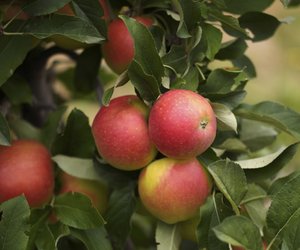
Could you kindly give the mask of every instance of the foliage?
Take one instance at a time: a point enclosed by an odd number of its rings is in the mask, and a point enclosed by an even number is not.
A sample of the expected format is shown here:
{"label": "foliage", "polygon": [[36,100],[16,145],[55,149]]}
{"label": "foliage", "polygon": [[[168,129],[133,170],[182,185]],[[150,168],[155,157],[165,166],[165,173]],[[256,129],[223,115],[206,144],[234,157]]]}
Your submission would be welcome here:
{"label": "foliage", "polygon": [[[277,173],[285,167],[296,152],[298,144],[286,145],[275,149],[274,145],[281,133],[287,133],[297,141],[300,137],[300,114],[280,104],[268,101],[252,105],[243,102],[248,81],[256,75],[255,66],[245,54],[249,41],[254,43],[270,38],[281,24],[279,19],[263,12],[274,0],[239,1],[235,0],[162,0],[158,1],[134,0],[108,1],[111,18],[120,15],[133,38],[135,53],[133,60],[125,72],[118,77],[103,65],[100,46],[105,42],[108,23],[102,17],[103,9],[97,0],[54,0],[50,1],[34,0],[28,1],[5,1],[0,7],[2,21],[0,25],[0,145],[8,146],[13,139],[29,138],[38,140],[47,146],[52,155],[56,171],[63,171],[73,176],[89,180],[105,181],[111,192],[108,209],[104,214],[100,214],[85,195],[77,193],[55,195],[50,203],[43,208],[30,209],[23,195],[0,204],[0,248],[4,250],[19,249],[102,249],[156,249],[188,249],[229,250],[231,245],[241,246],[248,250],[263,250],[263,240],[268,245],[267,249],[295,250],[300,248],[299,236],[300,176],[298,171],[276,181]],[[64,105],[72,99],[98,101],[100,105],[108,105],[115,91],[129,81],[138,96],[151,107],[159,95],[171,89],[186,89],[198,92],[211,102],[218,119],[217,136],[211,148],[197,158],[207,169],[213,181],[213,193],[199,210],[200,222],[195,231],[198,241],[194,243],[181,239],[178,225],[168,225],[155,219],[141,206],[136,189],[139,171],[127,172],[112,168],[97,154],[87,114],[75,108],[66,118]],[[49,67],[49,58],[58,54],[65,54],[76,65],[59,72],[55,68],[63,63],[60,57]],[[149,29],[132,19],[132,15],[151,15],[155,20],[155,25]],[[56,36],[68,42],[74,42],[82,49],[60,47],[54,43]],[[232,67],[211,69],[210,64],[216,60],[231,61]],[[67,15],[56,12],[66,4],[71,4],[75,15]],[[285,8],[300,5],[298,0],[281,0]],[[6,17],[7,12],[16,6],[20,9],[12,16]],[[19,19],[23,11],[28,14],[29,18]],[[60,92],[55,87],[59,79],[59,85],[64,91]],[[56,214],[55,223],[50,222],[52,214]],[[139,214],[146,218],[142,220],[135,219]],[[139,233],[132,235],[138,227]],[[56,189],[60,185],[57,180]]]}

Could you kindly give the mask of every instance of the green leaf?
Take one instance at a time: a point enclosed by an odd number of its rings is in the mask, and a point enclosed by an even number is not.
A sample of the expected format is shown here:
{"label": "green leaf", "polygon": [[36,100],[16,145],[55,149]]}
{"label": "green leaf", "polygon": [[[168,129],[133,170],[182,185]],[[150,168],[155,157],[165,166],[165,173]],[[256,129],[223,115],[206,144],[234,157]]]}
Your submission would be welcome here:
{"label": "green leaf", "polygon": [[72,1],[70,0],[50,0],[52,1],[44,0],[35,0],[31,1],[27,1],[27,2],[22,8],[24,11],[32,16],[39,16],[49,14],[54,12],[61,8],[70,2]]}
{"label": "green leaf", "polygon": [[108,106],[111,99],[113,95],[115,88],[115,86],[111,87],[105,90],[101,101],[104,106]]}
{"label": "green leaf", "polygon": [[255,184],[249,184],[248,186],[248,190],[244,198],[243,197],[242,205],[253,222],[261,231],[265,225],[266,214],[268,209],[265,205],[265,199],[267,198],[267,194],[265,190],[259,186]]}
{"label": "green leaf", "polygon": [[35,242],[38,250],[56,250],[56,244],[54,236],[51,231],[48,225],[46,224],[44,224],[39,227],[39,231]]}
{"label": "green leaf", "polygon": [[83,19],[88,21],[93,24],[96,29],[103,35],[106,37],[106,26],[105,21],[102,17],[103,17],[104,12],[100,3],[99,0],[88,0],[90,1],[82,0],[73,0],[72,3],[73,6],[75,11],[75,14]]}
{"label": "green leaf", "polygon": [[298,211],[297,213],[293,219],[287,226],[284,233],[283,239],[288,249],[300,249],[300,240],[299,236],[300,232],[300,214]]}
{"label": "green leaf", "polygon": [[163,63],[166,67],[170,68],[174,71],[179,74],[183,74],[186,71],[188,55],[187,54],[184,46],[174,45],[170,48],[170,49],[167,54],[166,54],[162,57]]}
{"label": "green leaf", "polygon": [[135,187],[135,183],[128,183],[127,186],[113,191],[110,197],[108,210],[105,217],[107,222],[106,227],[113,245],[113,249],[118,250],[123,250],[125,242],[130,232],[131,228],[131,218],[135,210],[136,206]]}
{"label": "green leaf", "polygon": [[212,61],[217,53],[221,47],[222,36],[222,32],[217,28],[210,24],[204,24],[201,26],[202,30],[202,34],[201,43],[203,43],[204,42],[207,49],[205,54],[208,59]]}
{"label": "green leaf", "polygon": [[9,146],[11,142],[10,130],[9,129],[8,124],[6,120],[3,116],[1,112],[0,113],[0,145]]}
{"label": "green leaf", "polygon": [[252,62],[247,56],[244,55],[240,57],[233,60],[232,62],[235,67],[239,67],[240,69],[244,69],[244,71],[247,75],[249,78],[253,78],[257,76],[255,67]]}
{"label": "green leaf", "polygon": [[208,13],[210,17],[221,23],[223,28],[232,30],[238,34],[239,34],[240,37],[248,37],[248,35],[246,31],[240,25],[238,19],[235,18],[235,17],[227,15],[225,15],[220,11],[216,9],[212,8],[210,8]]}
{"label": "green leaf", "polygon": [[218,103],[212,103],[212,107],[217,118],[218,124],[218,129],[225,130],[232,130],[236,132],[237,134],[237,121],[235,116],[229,108],[225,105]]}
{"label": "green leaf", "polygon": [[13,105],[17,105],[25,103],[31,104],[32,102],[32,93],[30,88],[28,84],[25,79],[15,74],[4,83],[1,88],[2,90],[9,99],[10,101]]}
{"label": "green leaf", "polygon": [[225,10],[232,13],[238,14],[242,14],[246,12],[255,11],[262,11],[272,4],[274,0],[255,0],[249,1],[231,0],[223,0],[226,7],[224,10]]}
{"label": "green leaf", "polygon": [[0,62],[6,62],[1,64],[0,73],[0,86],[8,80],[13,74],[15,70],[24,60],[27,54],[34,46],[33,38],[29,36],[10,36],[0,35]]}
{"label": "green leaf", "polygon": [[286,132],[292,135],[298,139],[300,139],[300,114],[280,104],[268,101],[264,101],[255,105],[243,104],[238,107],[234,112],[236,115],[247,119],[259,121],[270,124],[276,128]]}
{"label": "green leaf", "polygon": [[75,16],[71,16],[54,14],[46,18],[38,19],[29,19],[24,25],[21,31],[25,34],[29,34],[38,38],[38,39],[42,39],[50,37],[54,35],[61,35],[83,43],[90,44],[95,44],[100,43],[106,39],[98,32],[98,31],[93,25],[86,21]]}
{"label": "green leaf", "polygon": [[259,230],[252,222],[251,220],[246,217],[242,216],[232,216],[223,220],[221,224],[217,226],[213,229],[217,237],[221,240],[235,246],[240,246],[245,248],[248,250],[262,250],[263,248],[262,242]]}
{"label": "green leaf", "polygon": [[70,235],[70,230],[68,226],[64,224],[59,221],[54,224],[48,224],[49,227],[53,236],[54,236],[55,241],[55,245],[57,248],[58,242],[62,237],[64,237]]}
{"label": "green leaf", "polygon": [[30,209],[28,204],[24,196],[19,196],[9,200],[0,204],[0,212],[2,212],[0,223],[0,250],[22,250],[26,249],[26,246],[28,242],[28,236],[26,233],[29,227],[28,223],[30,214]]}
{"label": "green leaf", "polygon": [[214,205],[212,197],[208,197],[206,200],[206,202],[201,206],[199,214],[200,214],[200,221],[197,227],[197,231],[196,232],[198,245],[200,249],[202,248],[206,248],[208,245],[208,237],[210,228],[211,218],[212,220],[212,215],[214,211]]}
{"label": "green leaf", "polygon": [[[246,96],[246,92],[243,90],[237,90],[226,93],[219,93],[205,94],[206,97],[212,102],[217,102],[225,105],[231,109],[235,108],[239,105],[240,105],[242,101],[245,97]],[[200,92],[201,94],[201,89]]]}
{"label": "green leaf", "polygon": [[72,227],[80,229],[90,229],[102,226],[105,222],[99,213],[96,208],[94,208],[92,204],[90,199],[86,196],[79,193],[68,193],[57,196],[54,202],[53,209],[54,207],[54,212],[60,221],[65,224]]}
{"label": "green leaf", "polygon": [[[250,169],[256,170],[260,169],[268,172],[268,174],[272,176],[276,173],[293,157],[296,152],[299,143],[296,143],[280,149],[276,152],[263,156],[256,158],[236,161],[242,168],[248,170],[252,170]],[[260,172],[261,176],[263,174],[265,179],[267,177],[262,173],[264,172]]]}
{"label": "green leaf", "polygon": [[52,147],[52,151],[54,155],[59,154],[65,154],[63,155],[85,158],[90,158],[93,156],[95,148],[93,136],[91,130],[89,123],[88,117],[81,111],[75,108],[73,109],[68,118],[66,127],[62,133],[56,137]]}
{"label": "green leaf", "polygon": [[74,75],[74,84],[77,90],[82,93],[89,93],[95,90],[97,83],[98,72],[100,67],[100,62],[101,58],[100,49],[99,45],[94,45],[96,46],[89,47],[84,50],[80,55],[77,60],[77,62]]}
{"label": "green leaf", "polygon": [[216,162],[209,165],[208,168],[209,173],[211,174],[216,184],[219,189],[224,195],[228,200],[237,214],[239,214],[238,206],[247,192],[247,184],[246,177],[243,171],[239,165],[233,162],[226,160],[221,160]]}
{"label": "green leaf", "polygon": [[225,60],[233,60],[242,56],[245,52],[248,46],[247,45],[244,39],[238,38],[227,42],[222,45],[222,47],[218,52],[216,56],[216,59]]}
{"label": "green leaf", "polygon": [[[271,246],[278,238],[280,239],[287,228],[290,224],[295,222],[299,224],[300,206],[300,198],[299,194],[300,190],[300,176],[298,175],[294,178],[293,178],[284,184],[282,188],[272,197],[272,202],[267,214],[267,229],[269,233],[274,236],[270,244]],[[297,222],[294,221],[297,220]]]}
{"label": "green leaf", "polygon": [[247,147],[242,141],[237,138],[234,138],[230,137],[226,139],[219,144],[218,145],[215,141],[213,147],[224,150],[228,152],[242,152],[247,153],[248,151]]}
{"label": "green leaf", "polygon": [[108,235],[104,227],[104,226],[98,228],[86,230],[81,230],[73,228],[69,229],[71,230],[71,235],[76,238],[83,242],[87,249],[88,250],[112,250],[112,247],[110,242],[108,239]]}
{"label": "green leaf", "polygon": [[97,172],[94,166],[93,160],[89,159],[84,159],[62,155],[57,155],[53,157],[52,156],[52,160],[57,163],[58,167],[65,172],[70,175],[76,177],[84,179],[95,180],[103,180]]}
{"label": "green leaf", "polygon": [[256,151],[268,146],[272,144],[276,139],[278,135],[278,131],[277,131],[272,127],[261,122],[253,121],[245,119],[241,119],[240,122],[241,126],[239,131],[239,135],[242,142],[247,145],[248,148],[252,151]]}
{"label": "green leaf", "polygon": [[226,94],[230,93],[233,89],[233,87],[241,73],[241,71],[233,71],[221,69],[216,69],[210,73],[205,84],[199,86],[200,92],[204,94],[204,95],[211,94],[217,94],[215,93],[222,94]]}
{"label": "green leaf", "polygon": [[300,175],[300,173],[299,171],[295,171],[290,174],[284,177],[276,179],[272,184],[268,191],[268,194],[271,196],[275,195],[284,185],[286,183],[298,176]]}
{"label": "green leaf", "polygon": [[40,139],[43,144],[47,146],[46,147],[50,149],[56,137],[58,130],[59,126],[60,126],[63,115],[65,112],[67,108],[68,107],[60,107],[55,111],[49,114],[47,122],[46,123],[41,130]]}
{"label": "green leaf", "polygon": [[255,42],[265,40],[274,35],[274,34],[276,30],[279,26],[280,25],[280,21],[273,16],[269,15],[265,13],[257,12],[247,12],[239,18],[239,22],[241,26],[242,27],[251,31],[254,37],[251,39]]}
{"label": "green leaf", "polygon": [[171,225],[167,224],[160,221],[157,223],[156,234],[155,238],[157,243],[158,243],[157,250],[179,250],[180,240],[181,242],[179,228],[177,224]]}

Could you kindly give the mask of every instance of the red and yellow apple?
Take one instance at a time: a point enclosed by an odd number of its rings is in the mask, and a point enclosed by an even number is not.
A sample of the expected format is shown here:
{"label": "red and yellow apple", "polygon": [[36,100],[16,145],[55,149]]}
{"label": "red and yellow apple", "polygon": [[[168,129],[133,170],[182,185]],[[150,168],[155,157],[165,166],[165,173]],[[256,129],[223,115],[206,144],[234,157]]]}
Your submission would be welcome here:
{"label": "red and yellow apple", "polygon": [[46,204],[52,197],[54,185],[54,180],[53,171],[50,153],[48,151],[43,145],[38,142],[29,140],[18,140],[13,142],[11,146],[0,146],[0,203],[17,196],[24,194],[28,202],[31,207],[39,207]]}
{"label": "red and yellow apple", "polygon": [[[102,46],[102,50],[103,56],[106,62],[111,69],[115,72],[119,74],[126,70],[134,57],[134,43],[130,33],[127,28],[125,24],[120,18],[114,20],[109,24],[108,29],[107,36],[107,40]],[[142,16],[138,16],[133,18],[140,23],[148,27],[153,24],[153,20],[149,17]]]}
{"label": "red and yellow apple", "polygon": [[59,193],[76,192],[81,193],[87,196],[91,199],[93,206],[102,214],[105,212],[108,206],[108,200],[109,194],[107,186],[103,183],[99,181],[93,180],[89,180],[75,177],[68,174],[64,172],[60,172],[59,178],[61,183],[61,187]]}
{"label": "red and yellow apple", "polygon": [[199,210],[200,206],[204,203],[211,191],[212,184],[209,176],[204,168],[195,158],[184,160],[178,160],[167,158],[162,158],[153,162],[141,171],[138,181],[138,189],[141,200],[147,210],[156,217],[166,223],[171,224],[187,220],[195,216]]}
{"label": "red and yellow apple", "polygon": [[132,95],[127,95],[113,99],[107,107],[101,107],[94,120],[92,126],[92,131],[99,154],[110,164],[115,167],[124,170],[134,170],[142,168],[151,162],[156,157],[156,149],[149,137],[147,120],[149,111],[148,107],[136,96]]}
{"label": "red and yellow apple", "polygon": [[198,94],[189,90],[175,89],[177,90],[171,90],[161,95],[158,100],[154,103],[149,116],[149,134],[151,139],[154,143],[159,151],[170,158],[183,159],[196,156],[204,152],[214,141],[216,134],[216,118],[213,110],[210,104],[205,98]]}

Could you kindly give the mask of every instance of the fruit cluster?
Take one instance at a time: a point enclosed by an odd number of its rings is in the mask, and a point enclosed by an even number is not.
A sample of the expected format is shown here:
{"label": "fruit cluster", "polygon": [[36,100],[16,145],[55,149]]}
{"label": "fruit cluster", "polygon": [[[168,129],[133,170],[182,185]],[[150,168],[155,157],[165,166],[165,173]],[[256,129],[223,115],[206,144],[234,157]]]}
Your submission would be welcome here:
{"label": "fruit cluster", "polygon": [[[138,187],[140,198],[143,204],[154,216],[167,223],[174,223],[186,220],[196,215],[197,211],[211,191],[211,183],[205,169],[198,161],[196,156],[204,152],[212,143],[216,134],[216,117],[208,101],[200,95],[188,90],[170,90],[160,96],[150,110],[138,97],[133,95],[123,96],[113,99],[108,106],[100,109],[93,122],[92,130],[99,154],[111,165],[121,170],[133,170],[142,169],[138,181]],[[156,157],[158,151],[165,156]]]}

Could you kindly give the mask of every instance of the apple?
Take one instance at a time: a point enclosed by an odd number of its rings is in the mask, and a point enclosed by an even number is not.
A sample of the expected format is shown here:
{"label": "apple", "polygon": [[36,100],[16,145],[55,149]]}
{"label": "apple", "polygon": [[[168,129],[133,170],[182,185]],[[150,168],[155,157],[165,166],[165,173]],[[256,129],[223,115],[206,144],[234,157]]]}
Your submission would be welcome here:
{"label": "apple", "polygon": [[216,128],[217,124],[214,112],[210,104],[205,98],[198,94],[189,90],[175,89],[162,94],[154,104],[150,112],[149,119],[149,134],[151,139],[154,143],[159,151],[170,158],[183,159],[194,157],[204,152],[214,141],[216,134]]}
{"label": "apple", "polygon": [[99,154],[110,164],[115,167],[124,170],[134,170],[142,168],[151,162],[155,158],[157,150],[149,138],[147,121],[149,110],[147,106],[135,95],[127,95],[113,99],[107,107],[101,107],[94,120],[92,126],[92,131]]}
{"label": "apple", "polygon": [[[125,24],[122,20],[118,18],[112,21],[108,26],[107,36],[107,40],[102,46],[102,53],[105,60],[108,65],[115,73],[119,74],[126,70],[134,57],[134,43],[132,38]],[[149,17],[143,16],[138,16],[133,19],[146,26],[149,27],[153,24],[153,20]]]}
{"label": "apple", "polygon": [[17,196],[24,194],[28,202],[31,207],[39,207],[47,203],[52,197],[54,185],[54,180],[53,171],[50,153],[48,151],[43,145],[38,142],[29,140],[16,140],[18,141],[13,141],[11,146],[0,146],[0,203]]}
{"label": "apple", "polygon": [[212,185],[210,178],[203,166],[199,163],[197,159],[193,158],[185,160],[179,160],[168,158],[163,158],[158,160],[154,161],[141,171],[138,181],[138,189],[141,201],[150,213],[157,218],[167,223],[172,224],[190,219],[196,215],[199,209],[211,192]]}
{"label": "apple", "polygon": [[95,208],[97,208],[100,214],[104,214],[108,206],[108,198],[109,194],[107,186],[103,183],[99,181],[93,180],[89,180],[75,177],[68,174],[64,172],[61,172],[59,176],[60,181],[61,185],[59,193],[76,192],[81,193],[89,197],[91,200]]}

